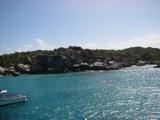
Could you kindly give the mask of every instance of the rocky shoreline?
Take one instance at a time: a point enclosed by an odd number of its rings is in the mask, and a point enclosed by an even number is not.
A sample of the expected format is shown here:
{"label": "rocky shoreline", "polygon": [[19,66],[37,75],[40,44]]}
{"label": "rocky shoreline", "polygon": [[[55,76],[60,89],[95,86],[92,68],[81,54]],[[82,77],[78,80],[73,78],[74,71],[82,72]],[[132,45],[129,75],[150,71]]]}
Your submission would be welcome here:
{"label": "rocky shoreline", "polygon": [[156,68],[158,68],[160,67],[160,63],[156,61],[143,61],[139,60],[136,62],[129,61],[119,62],[111,59],[107,60],[107,59],[102,61],[101,59],[97,59],[97,61],[87,62],[80,61],[79,59],[78,63],[76,58],[75,58],[64,56],[46,55],[37,55],[36,57],[31,60],[33,61],[30,65],[28,64],[24,64],[20,63],[16,65],[6,68],[0,67],[0,75],[5,75],[18,76],[21,74],[27,73],[28,74],[38,74],[53,73],[57,73],[74,72],[90,70],[95,70],[93,71],[100,70],[104,70],[106,71],[111,70],[115,70],[120,69],[125,67],[129,67],[133,65],[141,66],[149,64],[150,65],[157,64]]}
{"label": "rocky shoreline", "polygon": [[115,70],[120,69],[125,67],[129,67],[133,65],[141,66],[148,65],[156,65],[155,68],[160,68],[160,49],[154,48],[149,48],[135,47],[122,50],[101,50],[95,49],[97,50],[84,49],[80,47],[76,46],[70,46],[67,48],[60,48],[49,51],[45,50],[41,50],[24,52],[18,53],[18,52],[11,54],[5,54],[1,56],[0,57],[0,75],[7,75],[18,76],[21,74],[35,74],[56,73],[77,72],[79,71],[94,70],[94,71],[99,70]]}

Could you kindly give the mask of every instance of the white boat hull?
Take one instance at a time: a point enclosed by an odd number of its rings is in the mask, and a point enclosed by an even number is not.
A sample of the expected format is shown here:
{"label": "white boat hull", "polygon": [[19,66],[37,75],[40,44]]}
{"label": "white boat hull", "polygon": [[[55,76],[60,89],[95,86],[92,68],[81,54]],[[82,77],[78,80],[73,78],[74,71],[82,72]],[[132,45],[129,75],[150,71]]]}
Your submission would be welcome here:
{"label": "white boat hull", "polygon": [[0,106],[2,106],[16,103],[23,102],[27,101],[26,96],[22,96],[20,95],[18,96],[12,96],[10,97],[11,96],[4,97],[3,95],[2,99],[0,96]]}

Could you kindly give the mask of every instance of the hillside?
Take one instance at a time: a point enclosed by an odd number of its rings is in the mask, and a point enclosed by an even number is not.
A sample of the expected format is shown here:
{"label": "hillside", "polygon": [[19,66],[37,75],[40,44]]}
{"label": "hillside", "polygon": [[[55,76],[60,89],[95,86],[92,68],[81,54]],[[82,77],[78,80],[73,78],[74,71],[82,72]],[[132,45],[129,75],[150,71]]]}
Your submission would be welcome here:
{"label": "hillside", "polygon": [[84,49],[80,47],[72,46],[71,46],[67,48],[61,48],[55,49],[51,51],[45,50],[41,50],[25,52],[18,52],[11,54],[5,54],[0,56],[0,66],[4,67],[8,67],[13,66],[19,63],[26,64],[31,64],[33,59],[34,58],[38,55],[45,55],[62,56],[73,57],[78,60],[76,62],[78,63],[83,62],[92,63],[98,59],[99,61],[110,60],[114,60],[118,62],[125,61],[131,61],[135,62],[139,60],[148,61],[160,61],[160,49],[154,48],[150,48],[135,47],[129,48],[122,50],[104,50],[98,49],[94,50],[88,49]]}

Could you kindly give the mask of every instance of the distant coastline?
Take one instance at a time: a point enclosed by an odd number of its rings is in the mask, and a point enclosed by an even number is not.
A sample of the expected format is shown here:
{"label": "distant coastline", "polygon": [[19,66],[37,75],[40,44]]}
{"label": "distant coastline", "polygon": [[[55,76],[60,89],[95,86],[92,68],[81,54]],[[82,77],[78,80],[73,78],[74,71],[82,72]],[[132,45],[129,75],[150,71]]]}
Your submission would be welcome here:
{"label": "distant coastline", "polygon": [[137,65],[140,66],[148,64],[154,64],[158,65],[155,67],[160,67],[160,49],[156,48],[150,48],[134,47],[122,50],[102,50],[98,49],[94,50],[88,49],[84,49],[80,47],[76,46],[71,46],[67,48],[62,48],[54,49],[53,51],[43,50],[32,51],[28,52],[24,52],[18,53],[18,52],[11,54],[5,54],[0,56],[0,74],[3,75],[8,75],[19,76],[19,74],[27,73],[30,74],[34,74],[55,73],[59,73],[72,72],[90,70],[116,70],[125,67],[129,67],[133,65]]}

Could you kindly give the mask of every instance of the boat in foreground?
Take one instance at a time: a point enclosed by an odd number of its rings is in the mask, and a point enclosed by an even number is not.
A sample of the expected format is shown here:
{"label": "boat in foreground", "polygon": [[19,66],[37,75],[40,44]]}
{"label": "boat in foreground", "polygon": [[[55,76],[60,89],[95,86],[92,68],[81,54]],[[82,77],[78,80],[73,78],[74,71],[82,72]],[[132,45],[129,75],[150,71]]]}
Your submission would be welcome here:
{"label": "boat in foreground", "polygon": [[6,90],[0,90],[0,106],[3,106],[11,104],[23,102],[27,101],[27,97],[23,95],[19,95],[7,93],[9,92]]}

